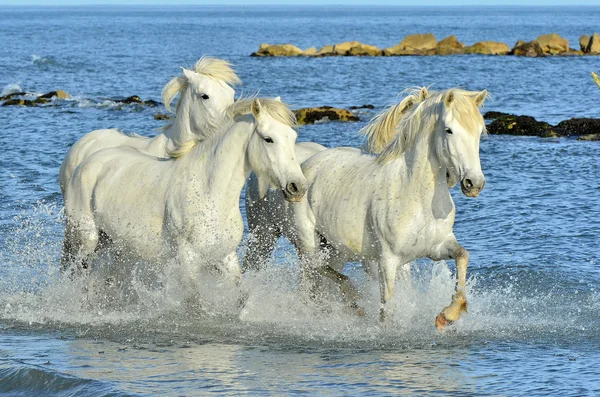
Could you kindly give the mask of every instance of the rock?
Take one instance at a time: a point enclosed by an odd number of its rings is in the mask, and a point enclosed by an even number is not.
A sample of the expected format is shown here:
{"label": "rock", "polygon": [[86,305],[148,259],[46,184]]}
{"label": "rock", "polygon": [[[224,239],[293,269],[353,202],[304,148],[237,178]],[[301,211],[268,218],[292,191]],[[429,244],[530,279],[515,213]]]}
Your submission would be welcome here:
{"label": "rock", "polygon": [[326,118],[331,121],[360,121],[359,117],[355,115],[347,109],[334,108],[329,106],[321,106],[323,107],[309,108],[302,108],[294,111],[298,122],[298,124],[312,124]]}
{"label": "rock", "polygon": [[297,56],[304,55],[304,52],[299,48],[291,44],[274,44],[272,45],[264,43],[259,46],[259,50],[256,52],[251,54],[251,56]]}
{"label": "rock", "polygon": [[600,119],[584,118],[573,118],[566,120],[562,121],[555,126],[555,130],[561,135],[565,136],[578,135],[587,135],[600,134]]}
{"label": "rock", "polygon": [[333,50],[333,46],[331,45],[326,45],[320,49],[316,52],[315,56],[329,56],[334,55]]}
{"label": "rock", "polygon": [[539,44],[544,54],[548,54],[552,55],[567,52],[569,51],[569,47],[568,40],[562,37],[555,33],[539,36],[536,40]]}
{"label": "rock", "polygon": [[471,46],[465,47],[463,51],[466,54],[473,54],[496,55],[505,55],[509,53],[510,49],[508,45],[504,43],[491,41],[483,41],[475,43]]}
{"label": "rock", "polygon": [[19,96],[24,96],[28,94],[25,92],[16,92],[0,97],[0,101],[4,101]]}
{"label": "rock", "polygon": [[374,105],[370,104],[363,104],[365,105],[355,106],[350,106],[349,108],[350,110],[365,109],[374,109],[375,107]]}
{"label": "rock", "polygon": [[600,141],[600,134],[587,134],[589,135],[585,135],[578,137],[578,140],[585,141]]}
{"label": "rock", "polygon": [[352,41],[350,42],[345,42],[337,44],[334,45],[332,51],[334,55],[348,55],[350,49],[361,44],[360,42],[356,41]]}
{"label": "rock", "polygon": [[425,34],[415,34],[406,36],[398,45],[384,49],[384,55],[390,56],[399,55],[430,55],[434,53],[436,48],[437,42],[434,35],[430,32]]}
{"label": "rock", "polygon": [[151,99],[149,100],[143,101],[143,104],[150,107],[156,107],[160,105],[161,103],[157,101]]}
{"label": "rock", "polygon": [[119,103],[130,104],[134,103],[143,104],[143,102],[139,96],[135,95],[122,99],[111,99],[115,102]]}
{"label": "rock", "polygon": [[506,113],[495,111],[487,111],[483,116],[484,119],[494,119],[505,116],[514,116],[514,115]]}
{"label": "rock", "polygon": [[66,99],[71,98],[69,94],[62,90],[55,90],[57,91],[52,91],[42,95],[38,98],[52,99],[51,98],[55,97],[59,99]]}
{"label": "rock", "polygon": [[159,112],[154,115],[154,119],[157,120],[169,120],[171,118],[169,114]]}
{"label": "rock", "polygon": [[436,55],[449,55],[462,53],[464,45],[459,42],[456,36],[451,35],[438,42],[436,46]]}
{"label": "rock", "polygon": [[535,120],[533,117],[529,116],[504,115],[497,118],[487,126],[488,133],[493,134],[518,135],[546,137],[557,137],[560,135],[555,132],[552,126],[548,123]]}
{"label": "rock", "polygon": [[600,36],[598,33],[594,33],[591,37],[587,46],[585,52],[589,54],[600,54]]}
{"label": "rock", "polygon": [[383,50],[375,46],[361,43],[358,43],[358,45],[354,46],[349,50],[347,55],[356,56],[379,56],[383,55]]}
{"label": "rock", "polygon": [[316,48],[317,47],[310,47],[304,51],[304,55],[307,56],[315,56],[317,51]]}
{"label": "rock", "polygon": [[29,100],[23,99],[14,98],[7,100],[2,104],[3,108],[5,106],[16,106],[35,107],[41,104],[44,104],[48,102],[48,100],[44,98],[38,98],[34,100]]}
{"label": "rock", "polygon": [[584,35],[581,36],[579,40],[580,50],[585,53],[587,51],[587,47],[589,43],[590,40],[590,36],[584,34]]}
{"label": "rock", "polygon": [[527,42],[518,41],[513,48],[509,54],[517,56],[522,56],[535,57],[544,56],[542,49],[538,42],[534,40],[535,41]]}

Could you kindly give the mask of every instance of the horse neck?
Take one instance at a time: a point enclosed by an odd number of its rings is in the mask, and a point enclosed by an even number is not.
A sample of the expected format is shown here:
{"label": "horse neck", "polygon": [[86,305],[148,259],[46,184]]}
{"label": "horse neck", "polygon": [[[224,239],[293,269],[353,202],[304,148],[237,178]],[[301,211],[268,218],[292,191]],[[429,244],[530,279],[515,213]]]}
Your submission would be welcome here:
{"label": "horse neck", "polygon": [[[191,164],[185,168],[193,172],[194,165],[198,167],[198,161],[193,160],[206,156],[207,161],[201,162],[206,168],[202,171],[206,176],[205,180],[209,195],[216,198],[220,203],[229,204],[238,208],[241,191],[251,171],[247,159],[247,150],[253,124],[243,121],[230,124],[230,128],[222,135],[211,138],[213,145],[205,146],[201,143],[194,149],[194,153],[189,153]],[[217,140],[215,146],[213,140]]]}
{"label": "horse neck", "polygon": [[435,194],[435,191],[441,187],[447,189],[446,184],[446,169],[442,167],[436,155],[433,143],[434,134],[417,136],[414,146],[405,150],[399,158],[393,160],[383,165],[389,169],[383,173],[388,183],[396,189],[405,192],[407,188],[411,191],[418,191],[424,197]]}
{"label": "horse neck", "polygon": [[181,102],[177,107],[175,122],[163,133],[169,140],[168,146],[170,150],[184,143],[194,139],[198,135],[199,131],[195,131],[192,129],[190,111],[192,104],[192,100],[189,93],[186,92],[180,100]]}

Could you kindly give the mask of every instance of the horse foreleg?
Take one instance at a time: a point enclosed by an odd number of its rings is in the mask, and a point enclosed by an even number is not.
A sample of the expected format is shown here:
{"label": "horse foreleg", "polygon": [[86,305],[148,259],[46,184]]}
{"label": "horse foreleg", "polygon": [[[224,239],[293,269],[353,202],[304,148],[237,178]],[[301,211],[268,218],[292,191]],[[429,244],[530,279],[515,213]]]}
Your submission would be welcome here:
{"label": "horse foreleg", "polygon": [[467,312],[466,287],[466,275],[469,258],[469,252],[463,247],[455,241],[451,244],[451,248],[449,258],[442,258],[445,259],[455,258],[456,266],[456,285],[455,294],[453,295],[451,304],[443,309],[438,315],[435,322],[437,330],[441,330],[448,325],[459,319],[462,312]]}
{"label": "horse foreleg", "polygon": [[379,273],[380,295],[381,306],[380,309],[380,321],[384,322],[386,315],[385,305],[393,297],[397,268],[400,263],[400,259],[390,253],[388,253],[383,255],[379,263]]}

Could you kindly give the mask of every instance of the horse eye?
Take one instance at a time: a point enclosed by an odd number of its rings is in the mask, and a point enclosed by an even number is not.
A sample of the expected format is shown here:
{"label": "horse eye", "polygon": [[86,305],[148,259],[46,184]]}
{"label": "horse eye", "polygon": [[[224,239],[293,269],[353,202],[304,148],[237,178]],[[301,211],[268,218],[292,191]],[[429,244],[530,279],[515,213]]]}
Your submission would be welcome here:
{"label": "horse eye", "polygon": [[449,134],[453,134],[453,132],[450,128],[446,128],[445,131],[445,132]]}
{"label": "horse eye", "polygon": [[210,97],[206,94],[202,94],[201,97],[203,100],[208,100],[209,98]]}
{"label": "horse eye", "polygon": [[265,142],[269,143],[273,143],[273,142],[272,138],[268,137],[266,137],[264,138]]}

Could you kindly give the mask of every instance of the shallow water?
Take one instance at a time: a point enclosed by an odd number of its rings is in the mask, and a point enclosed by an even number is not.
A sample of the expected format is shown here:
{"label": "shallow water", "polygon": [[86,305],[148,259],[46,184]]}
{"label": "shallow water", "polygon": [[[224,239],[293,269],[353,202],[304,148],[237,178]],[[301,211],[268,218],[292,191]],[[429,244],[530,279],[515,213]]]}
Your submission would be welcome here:
{"label": "shallow water", "polygon": [[[600,25],[600,8],[519,9],[509,8],[291,8],[281,7],[117,8],[94,7],[69,9],[0,8],[3,50],[0,56],[0,88],[43,92],[62,88],[75,97],[50,108],[1,108],[0,204],[0,392],[7,394],[113,395],[280,394],[533,395],[594,395],[599,393],[600,335],[599,250],[600,216],[600,145],[568,139],[490,136],[481,143],[481,160],[488,184],[479,198],[470,200],[453,190],[457,207],[456,236],[471,252],[468,288],[469,314],[441,336],[432,325],[436,314],[448,303],[453,289],[453,263],[418,261],[412,268],[412,285],[400,284],[392,302],[393,314],[385,326],[377,322],[378,287],[354,265],[345,270],[361,289],[367,314],[360,319],[348,313],[334,297],[321,307],[297,293],[298,272],[292,248],[282,240],[269,271],[245,276],[240,289],[249,298],[241,314],[236,308],[238,292],[227,290],[209,277],[197,286],[198,304],[191,304],[167,275],[149,281],[139,272],[119,285],[106,288],[103,274],[72,282],[58,271],[62,236],[61,199],[57,182],[58,168],[69,146],[88,130],[109,127],[150,135],[163,123],[152,118],[157,109],[118,105],[107,98],[134,95],[159,100],[160,90],[181,65],[191,65],[203,53],[234,61],[246,91],[281,97],[294,106],[375,104],[375,111],[361,111],[364,121],[393,101],[406,86],[487,88],[494,96],[484,109],[526,114],[554,123],[570,117],[598,117],[600,93],[588,73],[599,68],[599,57],[534,59],[474,56],[377,58],[259,59],[247,56],[262,42],[290,42],[305,47],[355,39],[383,47],[397,43],[405,34],[432,31],[438,39],[455,33],[461,41],[497,40],[509,43],[556,31],[576,46],[580,34],[589,34]],[[360,145],[356,124],[325,123],[301,128],[299,139],[331,146]]]}

